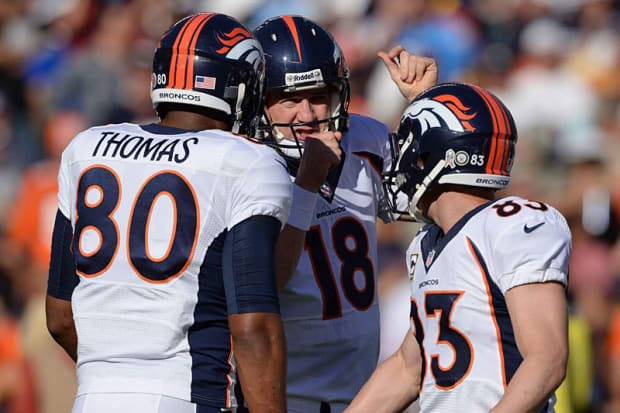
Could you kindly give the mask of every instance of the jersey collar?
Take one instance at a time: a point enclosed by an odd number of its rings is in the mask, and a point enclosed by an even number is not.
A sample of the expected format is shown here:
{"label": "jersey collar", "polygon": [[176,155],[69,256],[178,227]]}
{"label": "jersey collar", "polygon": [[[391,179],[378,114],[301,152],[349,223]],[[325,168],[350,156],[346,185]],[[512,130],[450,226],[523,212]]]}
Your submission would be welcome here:
{"label": "jersey collar", "polygon": [[150,123],[152,124],[139,125],[141,129],[153,134],[169,135],[176,134],[190,133],[199,132],[196,130],[190,130],[161,125],[156,123]]}
{"label": "jersey collar", "polygon": [[478,206],[467,213],[444,235],[440,227],[433,223],[428,225],[424,228],[427,232],[421,242],[421,249],[423,261],[427,272],[448,243],[454,238],[471,218],[479,212],[498,200],[493,200]]}

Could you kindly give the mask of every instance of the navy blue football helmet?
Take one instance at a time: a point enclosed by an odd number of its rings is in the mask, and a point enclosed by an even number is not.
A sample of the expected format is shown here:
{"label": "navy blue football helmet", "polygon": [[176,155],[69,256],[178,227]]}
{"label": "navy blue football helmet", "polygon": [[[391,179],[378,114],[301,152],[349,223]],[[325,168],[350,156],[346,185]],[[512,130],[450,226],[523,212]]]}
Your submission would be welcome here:
{"label": "navy blue football helmet", "polygon": [[[509,183],[517,139],[517,132],[511,113],[499,99],[489,92],[474,85],[454,83],[446,83],[430,88],[413,101],[405,110],[396,133],[391,134],[392,160],[391,170],[383,175],[384,189],[388,195],[392,211],[421,218],[418,203],[425,193],[437,185],[452,184],[503,190]],[[407,210],[398,207],[405,194],[408,200]]]}
{"label": "navy blue football helmet", "polygon": [[[269,19],[255,29],[254,35],[264,49],[266,66],[266,93],[277,91],[293,92],[317,88],[328,87],[331,94],[331,114],[329,118],[306,123],[280,124],[271,124],[266,113],[262,118],[259,137],[267,140],[269,144],[282,148],[290,148],[299,150],[295,157],[300,157],[302,146],[292,128],[305,125],[327,124],[327,130],[346,132],[348,128],[348,109],[350,97],[349,71],[341,50],[331,35],[319,25],[301,16],[284,15]],[[285,143],[275,127],[290,127],[296,142]],[[290,150],[284,153],[290,155]]]}
{"label": "navy blue football helmet", "polygon": [[264,77],[264,56],[260,45],[252,36],[245,27],[236,20],[226,15],[215,13],[201,13],[186,17],[176,23],[162,36],[154,55],[151,83],[151,96],[154,107],[160,117],[164,115],[167,107],[166,103],[196,106],[213,109],[224,113],[234,133],[251,134],[258,123],[259,113],[263,103],[262,92]]}

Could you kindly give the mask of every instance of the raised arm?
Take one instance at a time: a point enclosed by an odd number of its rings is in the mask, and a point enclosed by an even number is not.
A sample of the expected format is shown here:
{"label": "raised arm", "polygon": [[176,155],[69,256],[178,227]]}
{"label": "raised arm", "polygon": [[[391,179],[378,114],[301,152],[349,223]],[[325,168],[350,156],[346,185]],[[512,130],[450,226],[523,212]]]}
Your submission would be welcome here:
{"label": "raised arm", "polygon": [[294,274],[304,246],[304,241],[315,207],[319,188],[326,181],[329,170],[340,162],[341,156],[341,150],[339,146],[339,142],[342,136],[340,132],[323,132],[305,139],[304,151],[296,177],[294,186],[293,201],[289,220],[281,232],[276,249],[276,271],[279,291],[285,286]]}
{"label": "raised arm", "polygon": [[383,413],[394,412],[400,412],[417,399],[420,386],[422,362],[420,348],[412,332],[410,330],[406,335],[400,348],[377,368],[370,378],[362,388],[351,404],[344,413],[369,412]]}
{"label": "raised arm", "polygon": [[392,79],[399,89],[402,95],[406,98],[409,104],[419,95],[427,89],[437,84],[438,74],[438,69],[436,61],[429,57],[421,56],[410,53],[402,45],[397,45],[387,52],[383,51],[378,52],[377,55],[382,60],[389,72]]}
{"label": "raised arm", "polygon": [[523,361],[510,382],[503,397],[492,410],[493,413],[524,412],[539,412],[565,377],[568,354],[567,324],[568,317],[564,286],[556,282],[548,282],[521,285],[508,290],[506,294],[506,302],[514,330],[517,345],[523,357]]}

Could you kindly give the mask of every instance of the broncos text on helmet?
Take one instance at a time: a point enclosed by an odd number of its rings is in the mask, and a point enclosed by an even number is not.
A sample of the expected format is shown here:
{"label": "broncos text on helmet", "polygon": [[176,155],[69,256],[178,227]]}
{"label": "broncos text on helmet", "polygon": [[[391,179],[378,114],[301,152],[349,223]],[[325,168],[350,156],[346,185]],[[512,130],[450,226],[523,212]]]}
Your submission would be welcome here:
{"label": "broncos text on helmet", "polygon": [[[266,93],[277,91],[292,92],[328,87],[331,96],[330,117],[312,122],[280,124],[272,124],[266,114],[262,114],[259,137],[280,148],[286,157],[300,158],[303,147],[293,128],[313,124],[326,124],[326,130],[346,132],[348,128],[348,108],[350,96],[349,83],[349,71],[341,50],[329,32],[317,24],[301,16],[284,15],[269,19],[255,29],[254,35],[261,45],[265,53],[266,71]],[[291,129],[296,142],[284,141],[284,136],[278,132],[278,127]]]}
{"label": "broncos text on helmet", "polygon": [[177,104],[204,107],[224,113],[234,133],[250,134],[257,123],[259,112],[262,105],[262,91],[264,79],[264,59],[261,47],[246,28],[236,20],[224,14],[212,13],[201,13],[185,17],[170,27],[163,35],[158,45],[154,56],[151,83],[151,96],[154,107],[160,117],[164,116],[170,104]]}
{"label": "broncos text on helmet", "polygon": [[[383,175],[384,189],[389,195],[392,211],[404,214],[409,214],[423,220],[418,207],[419,201],[428,190],[442,184],[452,184],[503,190],[509,183],[517,139],[517,131],[511,114],[504,104],[493,94],[475,85],[455,83],[444,83],[429,89],[413,101],[405,110],[396,133],[391,134],[391,142],[393,162],[391,170]],[[398,210],[397,201],[404,194],[408,199],[408,211]]]}

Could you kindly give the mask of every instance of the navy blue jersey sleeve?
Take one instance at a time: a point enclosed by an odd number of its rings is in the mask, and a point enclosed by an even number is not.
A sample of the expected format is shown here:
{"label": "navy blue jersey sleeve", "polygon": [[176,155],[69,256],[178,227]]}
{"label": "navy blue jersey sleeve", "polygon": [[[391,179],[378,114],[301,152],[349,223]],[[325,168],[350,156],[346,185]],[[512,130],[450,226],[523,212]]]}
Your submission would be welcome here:
{"label": "navy blue jersey sleeve", "polygon": [[234,226],[227,234],[224,243],[222,260],[224,285],[228,310],[228,314],[234,314],[258,312],[280,313],[276,282],[274,256],[276,243],[280,232],[281,225],[279,220],[270,216],[259,215],[250,217]]}
{"label": "navy blue jersey sleeve", "polygon": [[49,270],[47,294],[53,297],[70,301],[73,291],[79,282],[79,278],[76,272],[74,257],[71,248],[73,232],[70,220],[64,216],[59,209],[56,215],[52,239],[50,267]]}

